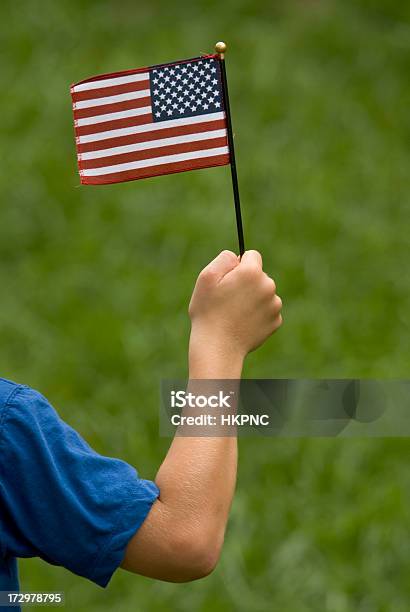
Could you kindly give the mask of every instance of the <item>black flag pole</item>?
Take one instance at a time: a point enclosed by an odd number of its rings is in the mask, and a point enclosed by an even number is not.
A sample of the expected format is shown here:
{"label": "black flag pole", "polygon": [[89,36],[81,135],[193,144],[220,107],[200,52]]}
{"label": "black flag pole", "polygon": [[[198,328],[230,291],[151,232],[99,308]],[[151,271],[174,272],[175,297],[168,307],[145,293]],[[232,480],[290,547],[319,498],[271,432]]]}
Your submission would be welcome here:
{"label": "black flag pole", "polygon": [[239,251],[241,258],[245,250],[239,192],[236,165],[234,145],[229,99],[225,62],[224,56],[226,51],[227,45],[223,42],[218,42],[215,46],[215,50],[218,55],[221,72],[221,76],[224,102],[224,106],[226,118],[228,145],[229,149],[232,183],[234,199],[239,248]]}

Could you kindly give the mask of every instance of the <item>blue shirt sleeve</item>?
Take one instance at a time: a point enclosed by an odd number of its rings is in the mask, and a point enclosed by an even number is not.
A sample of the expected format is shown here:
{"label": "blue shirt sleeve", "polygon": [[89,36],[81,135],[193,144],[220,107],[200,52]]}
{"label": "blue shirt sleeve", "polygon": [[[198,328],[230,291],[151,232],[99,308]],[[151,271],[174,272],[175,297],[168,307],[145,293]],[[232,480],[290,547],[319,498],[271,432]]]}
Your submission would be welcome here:
{"label": "blue shirt sleeve", "polygon": [[16,557],[40,557],[50,563],[63,566],[75,573],[91,580],[101,586],[106,586],[123,559],[128,542],[144,521],[160,491],[153,482],[139,478],[135,469],[123,461],[98,455],[80,436],[59,417],[53,408],[41,394],[27,387],[18,387],[3,408],[0,441],[0,519],[3,552]]}

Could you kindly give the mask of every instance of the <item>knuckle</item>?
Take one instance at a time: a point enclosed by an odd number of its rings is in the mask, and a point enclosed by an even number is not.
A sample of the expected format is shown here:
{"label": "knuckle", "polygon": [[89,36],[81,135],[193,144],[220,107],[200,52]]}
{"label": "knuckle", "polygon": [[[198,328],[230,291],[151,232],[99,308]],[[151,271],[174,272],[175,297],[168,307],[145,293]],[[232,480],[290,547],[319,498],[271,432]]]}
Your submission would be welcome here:
{"label": "knuckle", "polygon": [[216,276],[216,271],[211,267],[213,266],[207,266],[207,267],[203,269],[200,273],[198,279],[202,282],[208,283],[213,281],[214,280]]}
{"label": "knuckle", "polygon": [[275,322],[276,322],[275,327],[275,329],[277,329],[281,326],[283,322],[283,318],[281,314],[279,314],[276,319]]}
{"label": "knuckle", "polygon": [[237,257],[234,252],[233,252],[229,250],[225,249],[221,251],[220,255],[231,259],[234,258],[236,261]]}
{"label": "knuckle", "polygon": [[222,265],[235,266],[238,264],[238,259],[236,255],[231,251],[227,250],[223,250],[218,256],[215,261],[218,262],[218,265]]}
{"label": "knuckle", "polygon": [[283,303],[281,297],[277,295],[275,295],[275,306],[277,311],[280,311],[282,308]]}
{"label": "knuckle", "polygon": [[274,280],[270,277],[268,275],[264,275],[266,276],[265,285],[267,290],[269,294],[275,294],[276,290],[276,284]]}

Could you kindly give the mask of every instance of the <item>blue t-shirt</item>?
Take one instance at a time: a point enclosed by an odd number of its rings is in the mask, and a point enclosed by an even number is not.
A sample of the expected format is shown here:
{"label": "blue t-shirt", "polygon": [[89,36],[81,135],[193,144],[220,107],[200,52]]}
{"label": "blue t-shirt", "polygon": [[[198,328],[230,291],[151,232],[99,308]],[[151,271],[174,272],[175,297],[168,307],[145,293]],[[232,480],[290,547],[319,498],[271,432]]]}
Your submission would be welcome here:
{"label": "blue t-shirt", "polygon": [[16,557],[39,557],[50,563],[63,566],[74,573],[87,578],[104,588],[123,559],[127,543],[142,524],[159,493],[157,486],[151,481],[140,479],[135,469],[123,461],[98,455],[74,430],[61,420],[53,408],[41,394],[27,387],[0,378],[0,591],[15,591],[19,589]]}

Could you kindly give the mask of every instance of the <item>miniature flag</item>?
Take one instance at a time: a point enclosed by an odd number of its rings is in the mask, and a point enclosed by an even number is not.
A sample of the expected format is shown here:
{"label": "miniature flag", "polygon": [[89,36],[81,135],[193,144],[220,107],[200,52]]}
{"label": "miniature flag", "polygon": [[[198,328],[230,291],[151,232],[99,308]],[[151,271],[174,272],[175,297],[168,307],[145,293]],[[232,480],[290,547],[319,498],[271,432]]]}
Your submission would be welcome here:
{"label": "miniature flag", "polygon": [[230,160],[224,107],[220,65],[217,55],[209,55],[164,65],[97,76],[80,82],[71,86],[79,172],[82,184],[108,184],[209,167],[229,164]]}

